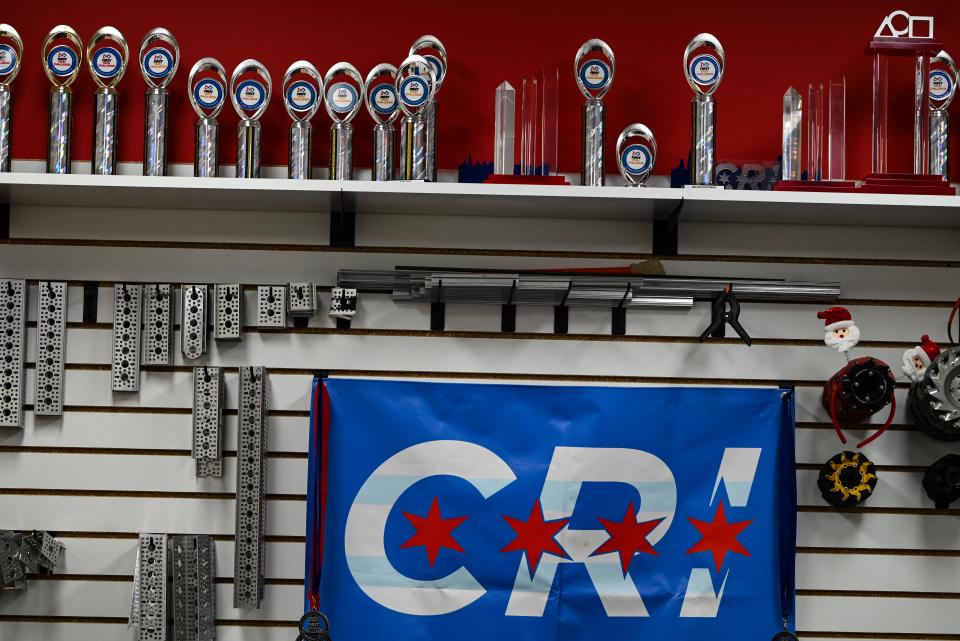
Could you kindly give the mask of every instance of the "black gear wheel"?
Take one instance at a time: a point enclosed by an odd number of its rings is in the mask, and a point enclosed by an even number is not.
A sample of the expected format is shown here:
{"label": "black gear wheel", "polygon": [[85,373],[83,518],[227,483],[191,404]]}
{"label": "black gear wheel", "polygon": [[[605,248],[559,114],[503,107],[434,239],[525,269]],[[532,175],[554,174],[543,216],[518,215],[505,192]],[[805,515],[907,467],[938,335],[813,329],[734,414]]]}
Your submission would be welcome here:
{"label": "black gear wheel", "polygon": [[922,484],[928,496],[934,501],[936,508],[941,509],[947,509],[951,503],[960,499],[960,455],[954,454],[948,454],[935,462],[925,471]]}
{"label": "black gear wheel", "polygon": [[825,463],[820,470],[817,483],[823,497],[826,502],[836,507],[847,508],[855,507],[866,501],[874,492],[877,482],[877,474],[874,464],[863,454],[859,452],[846,451],[837,454]]}
{"label": "black gear wheel", "polygon": [[960,440],[960,348],[954,348],[943,352],[931,363],[921,381],[913,385],[908,396],[908,405],[920,430],[932,438],[943,441],[953,441]]}

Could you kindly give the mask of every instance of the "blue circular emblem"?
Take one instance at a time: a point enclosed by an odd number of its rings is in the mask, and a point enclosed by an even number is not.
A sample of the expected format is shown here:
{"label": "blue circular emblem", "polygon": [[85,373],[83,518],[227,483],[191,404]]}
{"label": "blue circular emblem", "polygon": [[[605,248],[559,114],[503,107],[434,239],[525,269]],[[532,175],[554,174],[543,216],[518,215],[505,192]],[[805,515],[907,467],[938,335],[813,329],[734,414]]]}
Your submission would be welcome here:
{"label": "blue circular emblem", "polygon": [[639,143],[634,143],[623,149],[620,157],[622,166],[626,172],[632,175],[639,176],[648,172],[652,167],[652,154],[647,146]]}
{"label": "blue circular emblem", "polygon": [[604,88],[608,83],[610,76],[610,69],[608,65],[602,61],[598,60],[589,60],[581,65],[578,74],[583,85],[587,88],[593,90],[598,90]]}
{"label": "blue circular emblem", "polygon": [[301,112],[309,111],[315,105],[317,98],[317,92],[314,86],[310,83],[303,80],[292,82],[287,88],[286,97],[287,102],[294,111]]}
{"label": "blue circular emblem", "polygon": [[941,70],[936,70],[929,73],[929,98],[936,100],[943,99],[949,96],[953,88],[953,80],[947,73]]}
{"label": "blue circular emblem", "polygon": [[193,96],[197,104],[201,107],[207,109],[214,109],[222,103],[224,98],[224,87],[217,79],[207,78],[196,82],[193,88]]}
{"label": "blue circular emblem", "polygon": [[389,83],[382,83],[372,87],[368,95],[369,103],[378,114],[390,115],[395,112],[398,107],[397,93],[395,87]]}
{"label": "blue circular emblem", "polygon": [[401,81],[399,89],[400,99],[406,105],[410,107],[417,107],[422,105],[428,100],[430,93],[429,83],[422,76],[411,75]]}
{"label": "blue circular emblem", "polygon": [[326,98],[327,103],[334,112],[339,113],[349,113],[356,105],[359,99],[359,95],[352,84],[345,82],[338,82],[329,87]]}
{"label": "blue circular emblem", "polygon": [[438,56],[431,54],[427,54],[423,56],[432,67],[436,84],[441,84],[445,72],[445,67],[442,61]]}
{"label": "blue circular emblem", "polygon": [[121,53],[114,47],[105,46],[100,48],[93,53],[93,69],[97,76],[106,79],[114,77],[121,72]]}
{"label": "blue circular emblem", "polygon": [[267,93],[263,84],[257,80],[249,79],[238,84],[235,90],[235,96],[240,107],[246,110],[254,111],[260,108],[266,100]]}
{"label": "blue circular emblem", "polygon": [[77,55],[71,48],[64,45],[60,45],[51,49],[47,56],[47,65],[49,69],[55,76],[66,77],[71,75],[77,67],[78,61]]}
{"label": "blue circular emblem", "polygon": [[0,47],[0,75],[7,75],[12,72],[16,65],[17,61],[17,54],[14,48],[7,44],[2,44]]}
{"label": "blue circular emblem", "polygon": [[163,79],[169,74],[173,67],[173,58],[171,54],[167,49],[160,47],[156,47],[146,52],[141,62],[144,72],[149,76],[156,79]]}
{"label": "blue circular emblem", "polygon": [[702,54],[697,56],[690,62],[689,71],[691,76],[698,85],[709,86],[717,82],[719,76],[720,66],[718,61],[714,56],[707,54]]}

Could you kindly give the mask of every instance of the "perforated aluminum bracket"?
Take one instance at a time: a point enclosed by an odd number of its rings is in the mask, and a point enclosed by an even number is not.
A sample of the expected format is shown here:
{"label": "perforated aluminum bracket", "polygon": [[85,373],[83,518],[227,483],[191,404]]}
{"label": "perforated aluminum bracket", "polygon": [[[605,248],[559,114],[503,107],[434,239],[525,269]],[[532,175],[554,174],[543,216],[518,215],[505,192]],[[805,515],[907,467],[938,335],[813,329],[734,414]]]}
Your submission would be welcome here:
{"label": "perforated aluminum bracket", "polygon": [[37,294],[38,302],[36,372],[36,396],[34,410],[35,415],[63,415],[63,387],[66,332],[66,320],[67,286],[65,282],[39,281]]}
{"label": "perforated aluminum bracket", "polygon": [[181,350],[185,359],[196,360],[207,352],[207,335],[208,331],[207,316],[207,307],[208,287],[204,284],[185,285],[182,286],[181,327]]}
{"label": "perforated aluminum bracket", "polygon": [[168,572],[167,539],[166,534],[141,534],[139,538],[138,557],[138,565],[134,583],[135,587],[133,612],[138,641],[167,641],[167,594]]}
{"label": "perforated aluminum bracket", "polygon": [[174,641],[213,641],[215,632],[214,561],[214,545],[210,535],[176,535],[171,537],[170,552],[173,579],[172,584],[172,601],[173,637]]}
{"label": "perforated aluminum bracket", "polygon": [[287,287],[287,311],[289,316],[296,317],[307,317],[316,313],[318,306],[317,301],[316,286],[312,283],[289,283]]}
{"label": "perforated aluminum bracket", "polygon": [[195,367],[193,371],[194,377],[193,418],[193,440],[192,457],[197,460],[197,477],[222,476],[222,447],[223,413],[225,402],[225,387],[223,370],[218,367]]}
{"label": "perforated aluminum bracket", "polygon": [[240,367],[239,417],[237,467],[235,550],[234,587],[234,608],[258,608],[263,595],[263,580],[265,564],[263,536],[265,519],[264,491],[266,486],[267,458],[267,420],[268,396],[267,371],[262,367]]}
{"label": "perforated aluminum bracket", "polygon": [[242,340],[243,306],[243,292],[240,284],[218,284],[214,286],[215,296],[215,339],[220,340]]}
{"label": "perforated aluminum bracket", "polygon": [[331,300],[328,315],[332,317],[348,320],[352,319],[357,313],[358,297],[358,293],[356,289],[352,288],[333,287],[331,291]]}
{"label": "perforated aluminum bracket", "polygon": [[210,535],[197,535],[197,597],[198,641],[214,641],[216,624],[215,593],[215,545]]}
{"label": "perforated aluminum bracket", "polygon": [[139,390],[140,376],[140,340],[142,287],[136,284],[115,284],[113,328],[112,382],[112,391],[125,392],[135,392]]}
{"label": "perforated aluminum bracket", "polygon": [[0,309],[3,313],[0,317],[0,362],[2,366],[0,373],[0,427],[23,427],[25,328],[27,292],[26,281],[7,279],[0,281]]}
{"label": "perforated aluminum bracket", "polygon": [[257,327],[271,329],[280,329],[286,327],[286,306],[285,302],[286,286],[260,285],[257,290]]}
{"label": "perforated aluminum bracket", "polygon": [[142,359],[143,364],[154,365],[172,365],[173,323],[174,311],[173,286],[169,284],[149,284],[144,286],[144,304],[145,308],[144,341]]}

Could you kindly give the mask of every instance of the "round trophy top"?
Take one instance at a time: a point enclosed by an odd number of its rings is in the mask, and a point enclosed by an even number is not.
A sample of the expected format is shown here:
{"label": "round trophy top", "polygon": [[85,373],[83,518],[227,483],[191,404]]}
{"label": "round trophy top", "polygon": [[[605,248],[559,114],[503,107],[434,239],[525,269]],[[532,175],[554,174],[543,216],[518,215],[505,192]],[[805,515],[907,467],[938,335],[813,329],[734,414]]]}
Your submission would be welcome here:
{"label": "round trophy top", "polygon": [[446,76],[448,61],[446,50],[444,46],[440,40],[434,36],[430,35],[425,35],[414,42],[409,51],[408,55],[420,55],[428,62],[433,71],[435,87],[434,94],[436,94],[441,88]]}
{"label": "round trophy top", "polygon": [[700,95],[711,95],[716,91],[723,77],[725,66],[725,56],[723,48],[719,41],[712,35],[708,33],[701,33],[694,37],[687,46],[684,55],[684,66],[685,76],[692,90]]}
{"label": "round trophy top", "polygon": [[96,84],[103,88],[113,88],[120,82],[126,70],[129,53],[127,42],[119,30],[110,26],[106,26],[93,33],[86,49],[88,67]]}
{"label": "round trophy top", "polygon": [[0,86],[9,86],[18,74],[22,60],[23,48],[22,40],[16,29],[4,22],[0,27]]}
{"label": "round trophy top", "polygon": [[241,120],[250,121],[258,120],[264,113],[269,103],[272,87],[270,74],[262,63],[254,59],[246,59],[236,66],[231,75],[231,101]]}
{"label": "round trophy top", "polygon": [[392,124],[399,115],[399,102],[396,89],[397,69],[394,65],[384,63],[376,66],[368,73],[365,82],[365,101],[367,109],[374,121],[383,124]]}
{"label": "round trophy top", "polygon": [[191,69],[188,79],[188,97],[193,108],[200,118],[216,118],[225,104],[226,94],[226,80],[225,69],[217,59],[210,57],[205,57],[198,60]]}
{"label": "round trophy top", "polygon": [[358,70],[351,63],[340,61],[330,67],[324,76],[322,86],[324,97],[324,103],[327,113],[335,123],[347,124],[356,116],[363,104],[363,96],[364,82]]}
{"label": "round trophy top", "polygon": [[619,135],[616,146],[618,168],[628,187],[644,187],[647,179],[651,173],[655,163],[657,152],[657,143],[652,131],[642,123],[634,123],[627,126]]}
{"label": "round trophy top", "polygon": [[930,58],[929,85],[929,93],[930,109],[935,110],[946,110],[952,102],[956,93],[960,76],[954,60],[946,51],[941,50],[938,54]]}
{"label": "round trophy top", "polygon": [[321,95],[322,79],[319,72],[314,65],[305,60],[300,60],[291,64],[284,76],[282,85],[284,106],[288,114],[293,120],[301,122],[309,122],[318,110],[322,99]]}
{"label": "round trophy top", "polygon": [[79,72],[83,56],[83,45],[76,31],[67,25],[58,25],[51,30],[46,37],[41,51],[44,70],[49,80],[57,87],[70,86],[75,80]]}
{"label": "round trophy top", "polygon": [[395,87],[400,108],[406,116],[413,117],[425,110],[433,100],[435,79],[433,73],[433,68],[424,57],[415,54],[407,57],[398,68]]}
{"label": "round trophy top", "polygon": [[153,87],[160,88],[165,88],[171,83],[179,65],[180,49],[177,41],[171,32],[167,29],[158,27],[151,30],[142,39],[139,52],[140,66],[141,73],[146,82]]}
{"label": "round trophy top", "polygon": [[588,99],[597,100],[602,99],[612,85],[615,69],[615,58],[611,48],[603,41],[599,39],[590,39],[582,45],[575,56],[574,69],[577,84],[581,91]]}

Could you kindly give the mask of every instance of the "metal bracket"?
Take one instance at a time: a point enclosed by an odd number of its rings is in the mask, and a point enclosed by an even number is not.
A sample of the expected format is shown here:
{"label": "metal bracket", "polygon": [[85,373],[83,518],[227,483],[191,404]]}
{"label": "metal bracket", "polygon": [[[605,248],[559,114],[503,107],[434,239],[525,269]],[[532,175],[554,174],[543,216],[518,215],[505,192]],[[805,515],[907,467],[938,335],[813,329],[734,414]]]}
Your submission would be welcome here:
{"label": "metal bracket", "polygon": [[214,288],[215,306],[215,340],[242,340],[243,323],[243,292],[240,284],[215,284]]}
{"label": "metal bracket", "polygon": [[316,290],[314,283],[289,283],[287,287],[287,312],[290,317],[309,317],[316,313],[318,306]]}
{"label": "metal bracket", "polygon": [[328,314],[331,317],[348,321],[356,315],[358,306],[358,293],[357,289],[351,288],[333,287],[331,291],[331,299]]}
{"label": "metal bracket", "polygon": [[611,314],[611,334],[621,336],[626,334],[626,309],[625,304],[632,291],[632,282],[627,282],[623,295],[618,306],[613,308]]}
{"label": "metal bracket", "polygon": [[113,341],[112,370],[112,390],[119,392],[135,392],[139,391],[140,375],[140,344],[142,287],[137,284],[116,284],[114,288]]}
{"label": "metal bracket", "polygon": [[225,402],[225,387],[223,370],[218,367],[195,367],[193,371],[194,376],[193,421],[193,435],[192,456],[196,461],[196,477],[222,477],[222,451],[223,413]]}
{"label": "metal bracket", "polygon": [[197,535],[197,605],[198,627],[198,641],[214,641],[216,624],[215,591],[215,544],[210,535]]}
{"label": "metal bracket", "polygon": [[554,307],[554,334],[567,334],[569,323],[569,308],[566,304],[570,293],[573,287],[573,281],[570,280],[567,288],[558,306]]}
{"label": "metal bracket", "polygon": [[210,535],[174,535],[171,541],[170,552],[173,577],[172,585],[173,607],[173,641],[213,641],[215,632],[214,591],[214,545]]}
{"label": "metal bracket", "polygon": [[144,345],[142,357],[143,364],[156,365],[173,365],[172,355],[174,306],[173,297],[173,286],[169,284],[149,284],[144,286],[145,321],[144,338]]}
{"label": "metal bracket", "polygon": [[167,534],[139,534],[138,559],[134,580],[133,605],[131,609],[131,621],[137,629],[137,641],[167,641],[167,593],[168,573]]}
{"label": "metal bracket", "polygon": [[83,288],[82,323],[96,323],[98,320],[98,305],[100,282],[84,282]]}
{"label": "metal bracket", "polygon": [[234,589],[233,604],[234,608],[259,608],[263,595],[263,582],[265,566],[264,547],[265,506],[264,493],[266,485],[267,459],[267,422],[268,400],[267,369],[261,367],[240,367],[239,418],[237,465]]}
{"label": "metal bracket", "polygon": [[21,428],[23,424],[25,334],[27,287],[25,280],[9,280],[0,280],[0,330],[3,334],[0,338],[0,412],[0,426]]}
{"label": "metal bracket", "polygon": [[652,254],[660,256],[678,256],[678,242],[679,216],[686,201],[682,197],[670,214],[663,218],[655,218],[652,222]]}
{"label": "metal bracket", "polygon": [[208,348],[207,341],[208,326],[207,321],[207,309],[208,287],[204,284],[184,284],[181,289],[182,304],[181,309],[181,351],[185,359],[196,360],[206,353]]}
{"label": "metal bracket", "polygon": [[36,396],[34,408],[35,415],[49,415],[58,416],[63,414],[63,390],[66,326],[67,283],[63,282],[39,281],[38,288],[37,353],[36,358]]}
{"label": "metal bracket", "polygon": [[285,300],[286,290],[285,286],[260,285],[257,289],[257,327],[268,329],[281,329],[286,327],[286,304]]}

